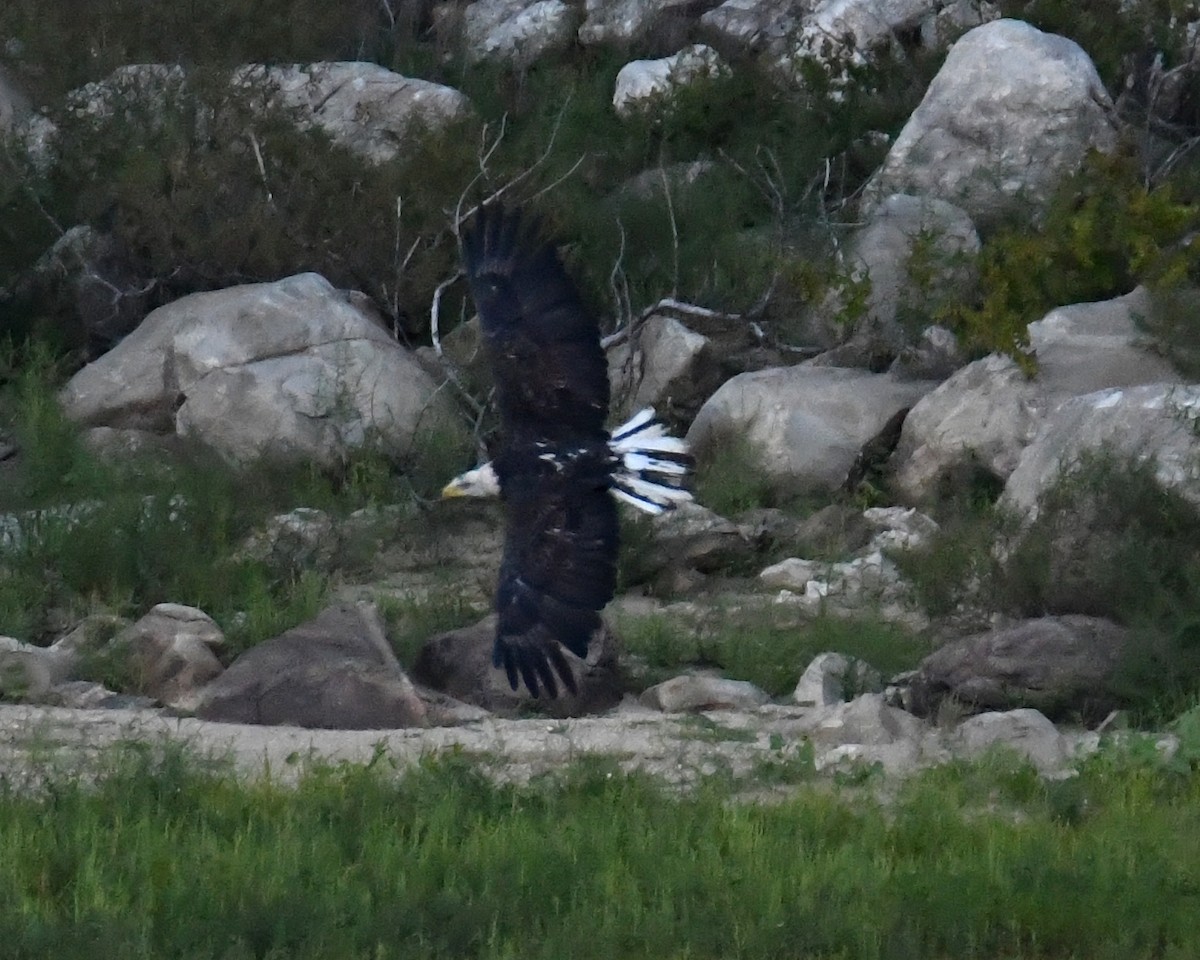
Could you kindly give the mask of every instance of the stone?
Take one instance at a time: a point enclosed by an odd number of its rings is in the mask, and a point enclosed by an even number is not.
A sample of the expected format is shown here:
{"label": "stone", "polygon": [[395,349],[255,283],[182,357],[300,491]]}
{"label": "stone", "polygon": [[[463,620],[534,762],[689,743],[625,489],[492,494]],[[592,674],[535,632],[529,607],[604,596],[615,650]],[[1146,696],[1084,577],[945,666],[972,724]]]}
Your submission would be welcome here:
{"label": "stone", "polygon": [[746,441],[757,454],[757,463],[747,463],[746,469],[762,470],[780,492],[795,493],[829,492],[841,489],[864,448],[898,412],[912,406],[937,385],[927,381],[899,381],[885,374],[874,374],[864,370],[802,365],[742,373],[725,382],[702,406],[686,437],[699,458],[737,438]]}
{"label": "stone", "polygon": [[1030,345],[1037,362],[1037,382],[1053,402],[1103,389],[1169,382],[1177,379],[1177,373],[1166,359],[1153,350],[1138,322],[1155,314],[1155,300],[1145,287],[1139,286],[1129,294],[1106,301],[1067,305],[1055,309],[1028,327]]}
{"label": "stone", "polygon": [[711,48],[701,44],[694,44],[669,57],[652,60],[637,60],[626,64],[617,74],[613,99],[613,105],[619,115],[628,115],[637,110],[652,109],[666,101],[675,90],[702,77],[716,77],[726,69],[718,54]]}
{"label": "stone", "polygon": [[1013,473],[1026,446],[1034,439],[1040,426],[1045,405],[1043,393],[1011,357],[994,354],[967,365],[917,401],[906,418],[892,459],[895,489],[909,502],[923,503],[938,499],[957,483],[969,484],[978,470],[1000,483]]}
{"label": "stone", "polygon": [[754,709],[768,702],[770,696],[750,682],[695,674],[688,674],[675,677],[651,687],[641,694],[641,702],[645,705],[664,712],[705,711],[709,710]]}
{"label": "stone", "polygon": [[1200,506],[1200,385],[1159,384],[1109,389],[1066,400],[1048,415],[1033,441],[1022,452],[1008,479],[1000,502],[1030,522],[1037,518],[1041,497],[1084,456],[1104,454],[1141,461],[1153,460],[1155,480],[1164,488],[1177,493],[1194,505]]}
{"label": "stone", "polygon": [[155,606],[143,617],[116,635],[109,643],[109,649],[128,658],[138,692],[174,709],[189,710],[196,706],[203,686],[220,675],[224,668],[213,651],[224,644],[224,635],[216,623],[201,610],[180,604],[164,603]]}
{"label": "stone", "polygon": [[1111,153],[1118,143],[1113,104],[1089,57],[1077,44],[1063,37],[1044,33],[1022,21],[1002,19],[975,28],[958,40],[865,191],[864,204],[869,208],[895,192],[937,198],[960,206],[983,234],[993,229],[1008,216],[1040,216],[1061,180],[1078,169],[1090,149]]}
{"label": "stone", "polygon": [[1000,712],[991,712],[969,718],[958,726],[951,737],[961,755],[975,757],[997,747],[1014,751],[1028,761],[1042,774],[1052,774],[1061,770],[1070,760],[1070,752],[1067,742],[1049,719],[1035,709],[1024,708]]}
{"label": "stone", "polygon": [[473,62],[501,62],[516,67],[526,67],[546,55],[567,49],[574,37],[578,16],[575,8],[559,0],[481,0],[468,4],[462,14],[467,58]]}
{"label": "stone", "polygon": [[1108,685],[1130,642],[1128,629],[1101,618],[1078,615],[1065,615],[1027,620],[952,641],[926,657],[908,682],[908,706],[920,716],[935,714],[943,701],[950,697],[967,710],[1001,710],[1013,707],[1034,707],[1052,717],[1102,717],[1118,704]]}
{"label": "stone", "polygon": [[647,37],[663,20],[677,9],[686,7],[695,0],[584,0],[585,18],[578,32],[579,42],[584,45],[610,45],[625,47]]}
{"label": "stone", "polygon": [[626,339],[608,352],[610,378],[617,409],[626,416],[648,406],[655,408],[659,415],[677,420],[692,419],[703,400],[719,385],[720,371],[709,338],[690,330],[674,317],[658,315],[649,318],[630,341]]}
{"label": "stone", "polygon": [[402,155],[406,143],[411,143],[425,129],[440,129],[472,113],[468,97],[451,87],[416,78],[402,76],[375,63],[350,61],[287,65],[248,64],[232,73],[232,85],[267,94],[267,102],[296,116],[301,126],[318,128],[333,141],[375,164],[386,163]]}
{"label": "stone", "polygon": [[928,728],[922,720],[903,710],[888,705],[880,693],[865,693],[845,703],[839,703],[825,710],[811,735],[814,743],[821,746],[856,744],[871,746],[906,741],[920,742]]}
{"label": "stone", "polygon": [[[851,342],[860,342],[866,355],[898,356],[906,344],[914,316],[933,316],[949,304],[969,301],[978,282],[976,263],[981,242],[967,213],[945,200],[894,193],[872,209],[867,223],[848,238],[842,269],[848,279],[845,284],[836,284],[817,311],[833,337],[840,330],[851,330]],[[847,288],[870,283],[865,302],[853,317],[847,315],[849,294]]]}
{"label": "stone", "polygon": [[237,658],[226,671],[204,689],[195,713],[200,718],[231,723],[279,725],[329,729],[386,729],[426,725],[426,710],[413,684],[401,669],[388,642],[382,618],[373,604],[339,604],[322,611],[317,617],[256,646]]}
{"label": "stone", "polygon": [[793,692],[792,699],[801,706],[829,707],[844,702],[847,675],[850,669],[850,660],[842,654],[834,652],[826,652],[815,657],[806,668]]}
{"label": "stone", "polygon": [[239,465],[263,456],[286,461],[301,460],[331,467],[342,463],[348,450],[372,442],[399,457],[410,451],[419,436],[436,434],[453,444],[462,436],[449,402],[410,354],[382,328],[319,275],[309,273],[270,283],[250,284],[186,296],[156,310],[115,348],[74,375],[60,394],[66,414],[83,425],[146,430],[196,439]]}

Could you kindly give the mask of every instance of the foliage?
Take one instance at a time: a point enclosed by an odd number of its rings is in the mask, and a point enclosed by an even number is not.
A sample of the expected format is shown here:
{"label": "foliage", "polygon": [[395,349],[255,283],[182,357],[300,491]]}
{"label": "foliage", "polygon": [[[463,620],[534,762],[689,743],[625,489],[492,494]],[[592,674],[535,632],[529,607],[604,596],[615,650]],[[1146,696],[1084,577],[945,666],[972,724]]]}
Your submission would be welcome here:
{"label": "foliage", "polygon": [[235,651],[313,616],[327,595],[327,577],[312,571],[280,571],[242,556],[241,544],[271,516],[302,504],[340,515],[384,501],[413,504],[415,491],[431,489],[434,472],[454,453],[439,435],[420,438],[409,473],[396,477],[401,466],[368,449],[350,456],[339,475],[324,474],[310,467],[259,466],[248,472],[231,469],[202,448],[176,456],[136,456],[117,462],[104,459],[83,444],[78,427],[66,420],[57,402],[58,363],[37,346],[3,355],[7,381],[0,384],[0,430],[9,430],[21,447],[0,488],[0,631],[33,640],[51,633],[65,610],[80,614],[99,607],[138,616],[150,605],[167,600],[201,606],[225,628]]}
{"label": "foliage", "polygon": [[1138,282],[1159,289],[1172,289],[1200,274],[1200,246],[1186,238],[1200,220],[1200,209],[1194,203],[1175,199],[1170,183],[1148,189],[1139,179],[1135,162],[1128,156],[1107,157],[1092,153],[1079,173],[1068,179],[1057,192],[1043,222],[1033,230],[1026,222],[1002,230],[986,241],[980,256],[982,299],[978,304],[949,308],[943,318],[957,331],[967,349],[980,353],[1005,351],[1027,366],[1034,362],[1028,352],[1027,325],[1059,305],[1106,299],[1129,291]]}
{"label": "foliage", "polygon": [[696,496],[698,501],[721,516],[731,516],[748,509],[775,504],[776,496],[770,479],[760,465],[760,455],[751,441],[744,436],[734,437],[730,436],[710,445],[710,452],[696,464]]}
{"label": "foliage", "polygon": [[221,768],[206,770],[179,754],[142,748],[115,755],[90,784],[55,773],[40,790],[0,790],[0,931],[12,960],[98,955],[138,958],[359,957],[803,957],[908,960],[955,956],[1046,960],[1067,956],[1181,960],[1197,953],[1200,780],[1141,752],[1106,749],[1065,784],[1042,781],[1026,768],[1000,762],[948,766],[913,778],[885,808],[854,790],[793,788],[769,804],[733,803],[729,785],[717,778],[684,797],[605,762],[584,763],[528,786],[494,784],[468,759],[451,755],[426,760],[397,781],[383,752],[369,765],[311,769],[292,788],[261,781],[243,786]]}
{"label": "foliage", "polygon": [[993,612],[1017,617],[1072,613],[1107,617],[1133,629],[1133,648],[1114,681],[1116,693],[1146,721],[1172,716],[1200,692],[1200,567],[1194,547],[1200,536],[1200,513],[1180,495],[1160,486],[1153,461],[1130,461],[1106,452],[1071,463],[1040,501],[1036,521],[1024,527],[1003,508],[983,506],[949,520],[927,546],[897,553],[893,556],[924,606],[934,616],[964,616],[983,625]]}
{"label": "foliage", "polygon": [[787,623],[773,610],[722,611],[718,608],[700,623],[694,625],[666,615],[621,618],[616,625],[626,651],[646,664],[650,683],[666,679],[684,667],[714,667],[730,677],[750,681],[775,697],[791,692],[802,669],[818,654],[832,649],[863,660],[889,675],[914,666],[928,650],[925,642],[899,626],[865,617],[848,620],[824,615],[804,623]]}
{"label": "foliage", "polygon": [[413,25],[402,17],[391,29],[382,8],[417,7],[413,2],[380,4],[369,0],[349,0],[333,5],[315,0],[263,0],[250,11],[240,0],[212,0],[206,3],[179,3],[172,0],[79,0],[75,2],[40,2],[36,0],[9,0],[0,11],[0,36],[5,36],[8,65],[33,86],[39,99],[47,101],[87,82],[101,79],[120,66],[132,63],[172,63],[230,67],[249,62],[299,62],[358,59],[381,55],[405,42],[404,29]]}

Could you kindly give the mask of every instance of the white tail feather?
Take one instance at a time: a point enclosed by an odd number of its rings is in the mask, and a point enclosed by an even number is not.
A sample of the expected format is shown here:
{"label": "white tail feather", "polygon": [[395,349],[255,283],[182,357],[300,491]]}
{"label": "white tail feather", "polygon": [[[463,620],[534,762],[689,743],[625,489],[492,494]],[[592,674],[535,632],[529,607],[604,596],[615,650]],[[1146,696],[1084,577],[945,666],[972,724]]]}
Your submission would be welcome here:
{"label": "white tail feather", "polygon": [[668,435],[665,424],[658,419],[653,409],[648,407],[641,410],[611,433],[610,447],[620,464],[613,478],[612,492],[615,497],[647,513],[658,515],[693,499],[684,484],[692,469],[686,440]]}
{"label": "white tail feather", "polygon": [[616,486],[638,497],[664,506],[692,500],[690,491],[643,479],[633,475],[621,474],[616,477]]}
{"label": "white tail feather", "polygon": [[648,472],[659,473],[674,476],[685,476],[690,472],[687,464],[676,461],[653,457],[647,454],[639,452],[631,452],[624,454],[622,462],[625,470],[638,475]]}
{"label": "white tail feather", "polygon": [[639,411],[626,422],[612,431],[611,437],[614,447],[631,435],[645,429],[648,425],[662,428],[662,424],[658,422],[653,408],[647,407]]}
{"label": "white tail feather", "polygon": [[636,497],[617,486],[610,488],[614,497],[629,504],[642,511],[656,516],[666,512],[667,508],[659,504]]}

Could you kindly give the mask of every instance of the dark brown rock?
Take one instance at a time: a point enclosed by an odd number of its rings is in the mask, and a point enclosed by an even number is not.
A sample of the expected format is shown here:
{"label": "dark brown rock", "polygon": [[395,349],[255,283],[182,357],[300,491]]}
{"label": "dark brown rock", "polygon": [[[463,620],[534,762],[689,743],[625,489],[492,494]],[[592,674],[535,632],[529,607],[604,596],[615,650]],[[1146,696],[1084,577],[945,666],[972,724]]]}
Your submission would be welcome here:
{"label": "dark brown rock", "polygon": [[325,609],[318,617],[263,643],[240,656],[225,673],[205,689],[197,714],[200,718],[232,722],[334,729],[389,729],[426,724],[425,706],[389,647],[380,615],[372,604],[342,604]]}
{"label": "dark brown rock", "polygon": [[933,714],[947,697],[975,710],[999,710],[1031,706],[1052,717],[1101,718],[1117,704],[1109,685],[1128,644],[1128,630],[1109,621],[1077,614],[1029,620],[948,643],[925,659],[907,682],[907,706],[920,716]]}

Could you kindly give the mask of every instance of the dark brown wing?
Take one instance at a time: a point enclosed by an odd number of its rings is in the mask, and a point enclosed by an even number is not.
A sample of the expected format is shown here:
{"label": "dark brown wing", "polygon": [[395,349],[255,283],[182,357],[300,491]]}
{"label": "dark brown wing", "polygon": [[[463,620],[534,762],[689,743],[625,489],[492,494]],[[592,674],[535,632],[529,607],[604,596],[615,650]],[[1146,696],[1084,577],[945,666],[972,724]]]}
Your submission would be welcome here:
{"label": "dark brown wing", "polygon": [[539,236],[537,221],[526,221],[519,212],[493,205],[482,207],[463,236],[462,251],[466,272],[479,315],[493,375],[503,432],[510,437],[589,441],[603,437],[609,402],[609,380],[597,322],[586,309],[552,245]]}
{"label": "dark brown wing", "polygon": [[619,533],[616,502],[610,493],[607,448],[581,454],[557,466],[539,458],[535,447],[525,451],[509,451],[495,464],[502,479],[507,515],[507,534],[496,599],[499,620],[494,652],[495,665],[504,667],[514,690],[520,677],[535,697],[544,689],[551,698],[558,694],[556,674],[570,691],[575,692],[574,676],[559,645],[584,658],[590,636],[600,625],[599,612],[614,595]]}

